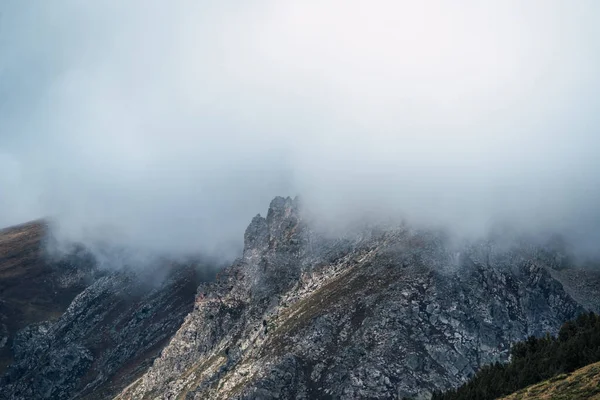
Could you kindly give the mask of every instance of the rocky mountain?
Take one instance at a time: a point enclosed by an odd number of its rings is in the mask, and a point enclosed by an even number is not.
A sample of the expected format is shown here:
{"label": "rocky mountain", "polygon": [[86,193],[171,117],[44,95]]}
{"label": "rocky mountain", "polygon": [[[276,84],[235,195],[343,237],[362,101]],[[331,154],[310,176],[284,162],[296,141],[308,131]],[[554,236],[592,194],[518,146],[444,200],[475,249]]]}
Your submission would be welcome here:
{"label": "rocky mountain", "polygon": [[[344,237],[333,238],[317,233],[302,215],[297,200],[276,198],[271,204],[267,217],[256,216],[246,231],[244,256],[226,270],[216,282],[199,286],[194,309],[148,371],[120,394],[117,399],[368,399],[429,398],[432,391],[460,385],[483,364],[507,359],[511,343],[531,335],[556,332],[562,323],[596,304],[591,300],[598,294],[591,288],[577,292],[578,286],[566,277],[582,272],[564,264],[564,257],[551,249],[519,241],[509,245],[490,240],[456,246],[440,233],[405,228],[364,230]],[[585,271],[590,277],[598,275],[592,271]]]}
{"label": "rocky mountain", "polygon": [[[273,200],[266,217],[256,216],[246,230],[243,256],[211,280],[201,276],[197,265],[168,263],[152,266],[145,275],[134,271],[100,272],[80,261],[55,269],[70,276],[71,266],[81,277],[72,288],[73,298],[59,297],[70,306],[10,325],[6,347],[12,349],[9,368],[0,382],[0,398],[15,399],[278,399],[373,399],[428,398],[433,391],[461,385],[482,365],[507,358],[510,345],[531,335],[556,332],[562,323],[587,309],[598,311],[598,272],[574,267],[559,249],[524,241],[509,242],[493,240],[457,244],[440,232],[412,229],[407,226],[361,228],[337,235],[323,233],[303,212],[297,199],[279,197]],[[165,277],[150,283],[144,276],[154,276],[159,270]],[[15,314],[27,315],[10,303]],[[11,259],[3,249],[2,262]],[[7,299],[4,289],[0,298]]]}

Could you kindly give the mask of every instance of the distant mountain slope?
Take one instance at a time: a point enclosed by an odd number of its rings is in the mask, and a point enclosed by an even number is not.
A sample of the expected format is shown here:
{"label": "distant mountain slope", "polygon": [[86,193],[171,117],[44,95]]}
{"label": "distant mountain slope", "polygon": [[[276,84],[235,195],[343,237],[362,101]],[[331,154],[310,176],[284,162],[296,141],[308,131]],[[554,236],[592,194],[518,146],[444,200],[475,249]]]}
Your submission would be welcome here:
{"label": "distant mountain slope", "polygon": [[585,309],[550,272],[558,266],[551,251],[528,244],[501,246],[493,242],[480,242],[458,247],[452,245],[440,234],[401,227],[397,229],[373,229],[334,238],[317,234],[303,217],[296,200],[277,198],[271,203],[267,217],[256,216],[246,231],[244,256],[225,271],[218,283],[200,286],[193,311],[147,373],[121,393],[118,399],[393,399],[408,397],[429,398],[433,391],[459,386],[484,364],[508,359],[510,345],[529,336],[556,333],[563,322],[576,316]]}
{"label": "distant mountain slope", "polygon": [[164,260],[139,270],[99,270],[95,265],[94,258],[83,249],[59,260],[50,261],[44,250],[46,227],[40,221],[0,231],[0,323],[1,343],[0,354],[4,372],[0,378],[0,398],[13,400],[58,399],[109,399],[142,374],[180,326],[187,314],[192,310],[198,283],[210,279],[213,268],[205,269],[196,262],[178,263]]}
{"label": "distant mountain slope", "polygon": [[162,348],[183,322],[184,317],[192,310],[196,288],[200,281],[194,266],[164,266],[171,270],[162,282],[151,286],[134,272],[115,272],[99,279],[77,296],[64,314],[55,322],[47,322],[31,325],[19,332],[15,340],[15,361],[0,382],[0,398],[21,399],[103,399],[113,395],[143,373]]}
{"label": "distant mountain slope", "polygon": [[81,256],[50,262],[44,255],[43,241],[47,230],[44,221],[36,221],[22,225],[0,230],[0,376],[13,359],[12,345],[17,331],[33,323],[57,319],[67,308],[74,298],[93,281],[92,263]]}
{"label": "distant mountain slope", "polygon": [[502,400],[583,400],[587,399],[596,400],[600,399],[600,361],[577,370],[570,374],[562,374],[543,382],[526,388],[508,396],[502,398]]}

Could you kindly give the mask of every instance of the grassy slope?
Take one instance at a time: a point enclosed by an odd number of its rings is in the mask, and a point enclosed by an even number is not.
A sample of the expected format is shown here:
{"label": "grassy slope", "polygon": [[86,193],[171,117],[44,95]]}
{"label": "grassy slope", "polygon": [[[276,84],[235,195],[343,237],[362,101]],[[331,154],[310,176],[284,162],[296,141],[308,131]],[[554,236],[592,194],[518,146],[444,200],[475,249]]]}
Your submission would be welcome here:
{"label": "grassy slope", "polygon": [[570,374],[564,374],[554,377],[549,380],[531,386],[503,398],[503,400],[527,400],[540,399],[565,400],[588,399],[596,399],[600,400],[600,361],[577,370]]}

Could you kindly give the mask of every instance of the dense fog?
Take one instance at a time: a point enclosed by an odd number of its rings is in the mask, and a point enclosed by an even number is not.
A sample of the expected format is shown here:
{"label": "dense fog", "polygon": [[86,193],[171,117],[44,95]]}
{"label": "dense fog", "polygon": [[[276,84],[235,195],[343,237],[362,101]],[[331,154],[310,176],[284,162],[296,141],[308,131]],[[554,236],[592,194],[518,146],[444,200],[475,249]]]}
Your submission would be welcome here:
{"label": "dense fog", "polygon": [[352,220],[365,218],[406,220],[415,225],[440,226],[461,235],[480,235],[498,224],[535,234],[561,233],[575,243],[579,251],[595,255],[600,237],[600,24],[600,5],[595,1],[459,1],[221,1],[10,1],[0,4],[0,225],[5,226],[43,217],[53,220],[58,238],[87,243],[103,242],[159,252],[208,254],[230,257],[240,250],[244,229],[256,213],[264,213],[275,195],[301,195],[306,208],[325,226],[342,227]]}

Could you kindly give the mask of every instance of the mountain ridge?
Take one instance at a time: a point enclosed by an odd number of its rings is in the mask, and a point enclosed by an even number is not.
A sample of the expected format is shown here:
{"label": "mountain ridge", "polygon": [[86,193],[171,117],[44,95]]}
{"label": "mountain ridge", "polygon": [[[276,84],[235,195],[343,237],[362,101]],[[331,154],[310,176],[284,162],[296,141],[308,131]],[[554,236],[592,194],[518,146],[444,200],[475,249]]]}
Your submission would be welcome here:
{"label": "mountain ridge", "polygon": [[310,398],[428,398],[434,390],[459,385],[482,364],[508,358],[509,344],[528,335],[556,332],[561,323],[584,310],[549,272],[551,262],[542,252],[529,249],[496,250],[481,243],[465,249],[459,256],[434,233],[403,228],[345,238],[327,238],[315,233],[301,216],[298,202],[290,198],[276,198],[271,204],[267,218],[255,217],[246,232],[244,256],[228,269],[220,282],[201,288],[194,310],[148,372],[116,398],[123,400],[149,398],[237,398],[241,399]]}
{"label": "mountain ridge", "polygon": [[48,321],[35,321],[19,329],[11,346],[16,356],[0,383],[0,395],[12,399],[50,398],[63,399],[254,399],[369,398],[374,399],[429,398],[433,392],[459,386],[484,364],[507,360],[511,344],[528,336],[557,332],[561,324],[585,310],[598,311],[598,293],[593,284],[581,286],[575,277],[584,276],[594,283],[600,274],[568,264],[560,252],[535,243],[486,240],[457,244],[441,232],[412,228],[406,225],[365,227],[335,235],[322,233],[305,214],[300,199],[277,197],[271,203],[266,216],[256,215],[245,230],[243,255],[219,273],[216,280],[207,279],[201,272],[207,266],[191,263],[160,264],[155,267],[170,271],[163,281],[148,288],[140,271],[104,271],[91,277],[65,310]]}

